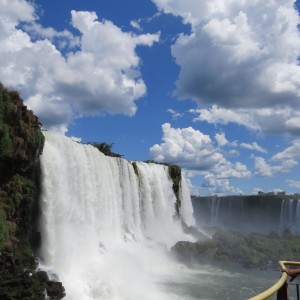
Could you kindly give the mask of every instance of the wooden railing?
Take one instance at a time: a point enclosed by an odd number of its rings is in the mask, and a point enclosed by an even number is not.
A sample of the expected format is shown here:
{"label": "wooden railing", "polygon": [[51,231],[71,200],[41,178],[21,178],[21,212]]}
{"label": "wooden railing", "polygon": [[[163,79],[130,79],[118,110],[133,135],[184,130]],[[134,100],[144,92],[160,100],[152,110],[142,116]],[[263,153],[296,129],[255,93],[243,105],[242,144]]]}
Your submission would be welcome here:
{"label": "wooden railing", "polygon": [[[250,300],[263,300],[268,299],[277,292],[286,284],[287,278],[287,274],[284,272],[282,272],[281,278],[272,286],[268,289],[260,294],[249,299]],[[280,264],[281,269],[284,269],[288,267],[286,266],[300,266],[300,262],[290,261],[279,261],[279,266]],[[296,284],[297,292],[297,300],[300,300],[299,295],[299,284]]]}

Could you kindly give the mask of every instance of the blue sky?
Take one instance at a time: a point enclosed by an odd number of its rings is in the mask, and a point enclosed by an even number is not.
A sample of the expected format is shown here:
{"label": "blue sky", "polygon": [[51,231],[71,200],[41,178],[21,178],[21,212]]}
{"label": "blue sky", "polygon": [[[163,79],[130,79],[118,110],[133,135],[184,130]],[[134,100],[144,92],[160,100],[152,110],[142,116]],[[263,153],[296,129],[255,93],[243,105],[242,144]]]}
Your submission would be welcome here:
{"label": "blue sky", "polygon": [[128,0],[104,0],[50,1],[0,0],[1,7],[0,30],[0,81],[7,86],[18,89],[26,103],[39,117],[45,128],[57,131],[85,142],[94,141],[114,143],[113,150],[131,160],[144,160],[151,159],[161,162],[172,162],[181,166],[190,182],[192,192],[202,195],[213,194],[252,194],[260,190],[266,192],[283,190],[289,193],[300,193],[299,163],[300,159],[300,82],[299,61],[300,47],[298,1],[282,0],[267,1],[215,0]]}

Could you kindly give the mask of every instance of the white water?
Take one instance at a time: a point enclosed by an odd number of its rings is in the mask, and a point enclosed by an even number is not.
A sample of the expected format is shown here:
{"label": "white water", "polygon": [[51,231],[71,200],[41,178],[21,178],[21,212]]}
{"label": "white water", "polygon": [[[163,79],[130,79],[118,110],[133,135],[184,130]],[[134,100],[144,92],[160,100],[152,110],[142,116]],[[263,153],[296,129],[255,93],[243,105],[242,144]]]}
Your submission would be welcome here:
{"label": "white water", "polygon": [[[68,300],[93,300],[97,299],[130,300],[153,300],[184,299],[173,295],[163,289],[161,283],[175,279],[180,281],[180,266],[168,259],[167,250],[179,240],[187,240],[192,238],[183,233],[179,220],[174,219],[174,205],[176,198],[172,189],[172,182],[168,175],[167,166],[137,162],[139,177],[135,173],[132,164],[123,159],[106,157],[92,146],[79,144],[68,138],[45,131],[46,142],[41,159],[43,189],[41,203],[42,216],[41,220],[42,242],[41,256],[43,269],[56,274],[65,287]],[[193,210],[188,189],[183,178],[181,196],[181,216],[188,225],[194,225]]]}
{"label": "white water", "polygon": [[217,197],[213,197],[211,201],[211,216],[210,225],[213,226],[217,226],[219,222],[218,223],[219,216],[219,212],[220,198]]}
{"label": "white water", "polygon": [[292,231],[292,233],[296,234],[300,234],[300,200],[296,200],[291,199],[287,200],[282,200],[281,206],[280,219],[280,230],[282,231],[286,229],[288,229]]}

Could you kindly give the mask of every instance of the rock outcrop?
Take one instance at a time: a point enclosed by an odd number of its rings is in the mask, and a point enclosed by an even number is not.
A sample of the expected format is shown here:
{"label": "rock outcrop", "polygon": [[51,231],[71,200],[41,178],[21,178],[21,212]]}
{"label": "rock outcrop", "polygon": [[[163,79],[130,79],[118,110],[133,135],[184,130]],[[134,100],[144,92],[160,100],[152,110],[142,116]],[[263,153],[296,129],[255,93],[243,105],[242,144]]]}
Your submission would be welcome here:
{"label": "rock outcrop", "polygon": [[[0,83],[0,283],[0,299],[23,299],[44,299],[46,290],[53,290],[47,276],[44,272],[36,272],[37,262],[34,252],[40,245],[41,239],[37,227],[39,187],[39,157],[43,148],[44,139],[38,118],[25,106],[17,91],[8,90]],[[60,297],[51,297],[48,299],[60,299],[65,295],[60,287]]]}
{"label": "rock outcrop", "polygon": [[211,239],[201,240],[195,243],[184,241],[177,242],[171,249],[171,253],[178,259],[191,267],[206,264],[210,264],[220,266],[229,266],[238,265],[247,268],[253,268],[264,269],[273,268],[278,269],[278,260],[299,260],[300,254],[299,243],[300,245],[300,237],[287,232],[281,236],[276,233],[265,235],[256,233],[246,234],[217,228]]}

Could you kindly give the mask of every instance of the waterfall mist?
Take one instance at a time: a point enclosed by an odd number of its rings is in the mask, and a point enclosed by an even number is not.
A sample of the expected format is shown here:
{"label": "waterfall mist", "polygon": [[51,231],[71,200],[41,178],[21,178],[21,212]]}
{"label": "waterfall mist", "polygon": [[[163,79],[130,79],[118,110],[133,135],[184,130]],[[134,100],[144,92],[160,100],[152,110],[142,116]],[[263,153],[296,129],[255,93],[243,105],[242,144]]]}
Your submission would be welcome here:
{"label": "waterfall mist", "polygon": [[[121,158],[106,157],[93,146],[79,144],[68,138],[45,131],[46,142],[41,159],[42,179],[41,220],[42,246],[40,254],[41,260],[41,268],[47,270],[49,274],[56,274],[66,288],[66,299],[76,300],[111,299],[126,299],[130,300],[141,299],[157,300],[178,299],[163,289],[160,283],[180,274],[179,266],[168,258],[168,249],[179,240],[193,240],[182,231],[181,220],[174,218],[176,197],[172,188],[173,183],[168,174],[168,167],[160,165],[136,162],[136,171],[131,163]],[[184,178],[182,178],[181,201],[181,217],[187,225],[194,225],[193,211],[189,193]]]}

